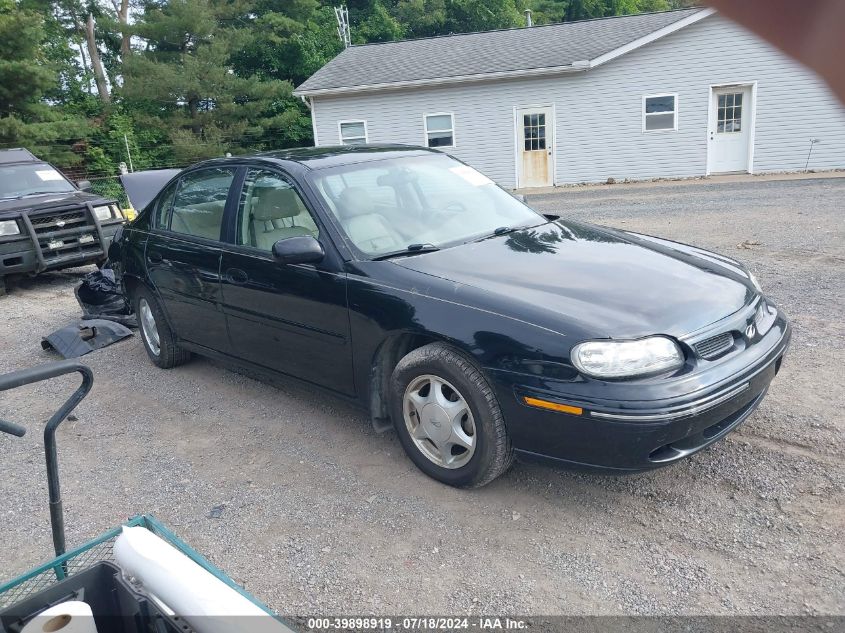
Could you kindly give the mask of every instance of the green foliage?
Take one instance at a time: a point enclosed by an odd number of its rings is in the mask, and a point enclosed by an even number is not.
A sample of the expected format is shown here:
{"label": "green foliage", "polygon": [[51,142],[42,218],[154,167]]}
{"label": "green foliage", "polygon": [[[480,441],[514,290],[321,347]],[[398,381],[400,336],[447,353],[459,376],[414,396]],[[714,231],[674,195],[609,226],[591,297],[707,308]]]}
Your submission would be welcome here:
{"label": "green foliage", "polygon": [[165,5],[149,5],[136,24],[136,33],[150,43],[150,47],[124,61],[124,83],[121,94],[128,109],[144,114],[145,123],[161,130],[168,130],[175,160],[181,162],[220,155],[226,151],[261,148],[287,121],[280,106],[292,94],[291,82],[260,76],[253,68],[249,74],[236,72],[231,51],[238,51],[252,39],[244,30],[231,27],[232,5],[201,0],[172,0]]}
{"label": "green foliage", "polygon": [[66,165],[74,164],[80,160],[68,140],[82,136],[89,127],[85,119],[50,105],[47,101],[58,79],[55,60],[48,58],[47,36],[43,18],[38,14],[18,7],[7,1],[0,5],[0,143],[4,147],[20,145],[28,148],[47,159]]}

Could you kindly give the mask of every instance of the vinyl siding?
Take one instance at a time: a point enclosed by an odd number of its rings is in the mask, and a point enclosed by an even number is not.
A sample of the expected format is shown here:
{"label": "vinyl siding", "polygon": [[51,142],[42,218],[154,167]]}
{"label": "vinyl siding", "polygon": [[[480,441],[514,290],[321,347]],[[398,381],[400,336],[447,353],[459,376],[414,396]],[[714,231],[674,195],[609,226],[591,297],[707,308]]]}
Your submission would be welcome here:
{"label": "vinyl siding", "polygon": [[[706,170],[709,96],[710,85],[757,82],[757,96],[753,172],[803,170],[812,137],[820,140],[813,150],[810,169],[845,168],[845,110],[818,77],[742,28],[716,15],[589,71],[576,74],[425,89],[389,91],[315,99],[313,104],[319,145],[338,144],[337,120],[367,119],[369,141],[424,145],[424,113],[454,112],[456,147],[444,150],[469,163],[504,186],[516,187],[514,106],[554,105],[556,110],[555,184],[599,182],[611,177],[618,179],[703,176]],[[642,132],[642,95],[678,93],[678,131]]]}

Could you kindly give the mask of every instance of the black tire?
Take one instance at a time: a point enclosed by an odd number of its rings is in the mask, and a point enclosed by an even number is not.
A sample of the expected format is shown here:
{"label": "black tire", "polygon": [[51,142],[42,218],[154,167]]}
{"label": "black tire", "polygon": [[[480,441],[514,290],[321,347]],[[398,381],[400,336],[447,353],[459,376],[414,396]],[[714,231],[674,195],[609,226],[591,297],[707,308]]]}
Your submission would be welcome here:
{"label": "black tire", "polygon": [[[184,364],[191,358],[191,353],[179,347],[176,343],[176,339],[165,317],[159,302],[148,288],[139,285],[133,293],[133,307],[139,323],[139,333],[150,360],[159,368],[168,369]],[[159,339],[159,350],[157,354],[148,339],[142,322],[141,304],[142,300],[146,302],[154,319]]]}
{"label": "black tire", "polygon": [[[390,413],[395,428],[405,451],[418,468],[431,477],[448,485],[465,488],[480,487],[490,482],[508,470],[513,461],[512,446],[498,402],[492,389],[479,368],[464,355],[450,346],[440,343],[432,343],[412,351],[400,360],[392,373],[389,394]],[[413,381],[424,375],[439,376],[454,385],[466,402],[474,419],[477,446],[468,462],[459,468],[446,468],[431,461],[415,444],[405,422],[403,408],[403,398],[406,390]]]}

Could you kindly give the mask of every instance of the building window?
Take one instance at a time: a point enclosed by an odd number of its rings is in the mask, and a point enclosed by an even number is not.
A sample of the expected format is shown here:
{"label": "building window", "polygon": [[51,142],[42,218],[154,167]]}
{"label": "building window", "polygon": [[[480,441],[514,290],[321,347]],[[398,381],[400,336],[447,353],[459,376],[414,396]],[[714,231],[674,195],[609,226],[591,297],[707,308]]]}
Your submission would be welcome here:
{"label": "building window", "polygon": [[452,113],[437,113],[424,115],[425,129],[425,136],[426,146],[431,148],[448,147],[455,147],[454,126],[454,119]]}
{"label": "building window", "polygon": [[342,145],[359,145],[368,143],[367,132],[367,125],[365,120],[358,121],[342,121],[338,122],[340,141]]}
{"label": "building window", "polygon": [[546,150],[546,122],[544,113],[523,114],[524,147],[525,151],[529,151]]}
{"label": "building window", "polygon": [[643,131],[654,131],[677,130],[677,117],[678,111],[676,94],[665,94],[659,95],[643,96]]}
{"label": "building window", "polygon": [[720,94],[718,98],[717,129],[717,133],[727,133],[742,132],[742,100],[743,94],[741,93]]}

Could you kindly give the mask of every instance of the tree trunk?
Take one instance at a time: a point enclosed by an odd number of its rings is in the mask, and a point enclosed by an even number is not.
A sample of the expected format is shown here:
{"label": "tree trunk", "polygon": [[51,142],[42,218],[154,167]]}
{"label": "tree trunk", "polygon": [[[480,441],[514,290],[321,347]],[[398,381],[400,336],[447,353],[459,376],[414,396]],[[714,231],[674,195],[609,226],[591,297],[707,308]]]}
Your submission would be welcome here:
{"label": "tree trunk", "polygon": [[85,27],[85,32],[88,51],[92,67],[99,96],[104,103],[110,103],[110,96],[107,82],[96,43],[94,31],[94,19],[92,14],[89,14]]}
{"label": "tree trunk", "polygon": [[121,26],[122,37],[120,50],[121,52],[121,57],[124,62],[131,52],[130,45],[131,36],[128,30],[128,16],[129,0],[120,0],[119,5],[117,0],[111,0],[116,13],[117,18]]}
{"label": "tree trunk", "polygon": [[89,93],[87,94],[92,94],[91,85],[87,75],[88,71],[88,63],[86,54],[83,46],[80,42],[78,46],[83,69],[83,76],[85,79],[85,90]]}
{"label": "tree trunk", "polygon": [[195,135],[199,135],[201,131],[202,127],[201,123],[198,119],[198,113],[199,97],[191,96],[188,100],[189,111],[191,120],[191,128]]}

